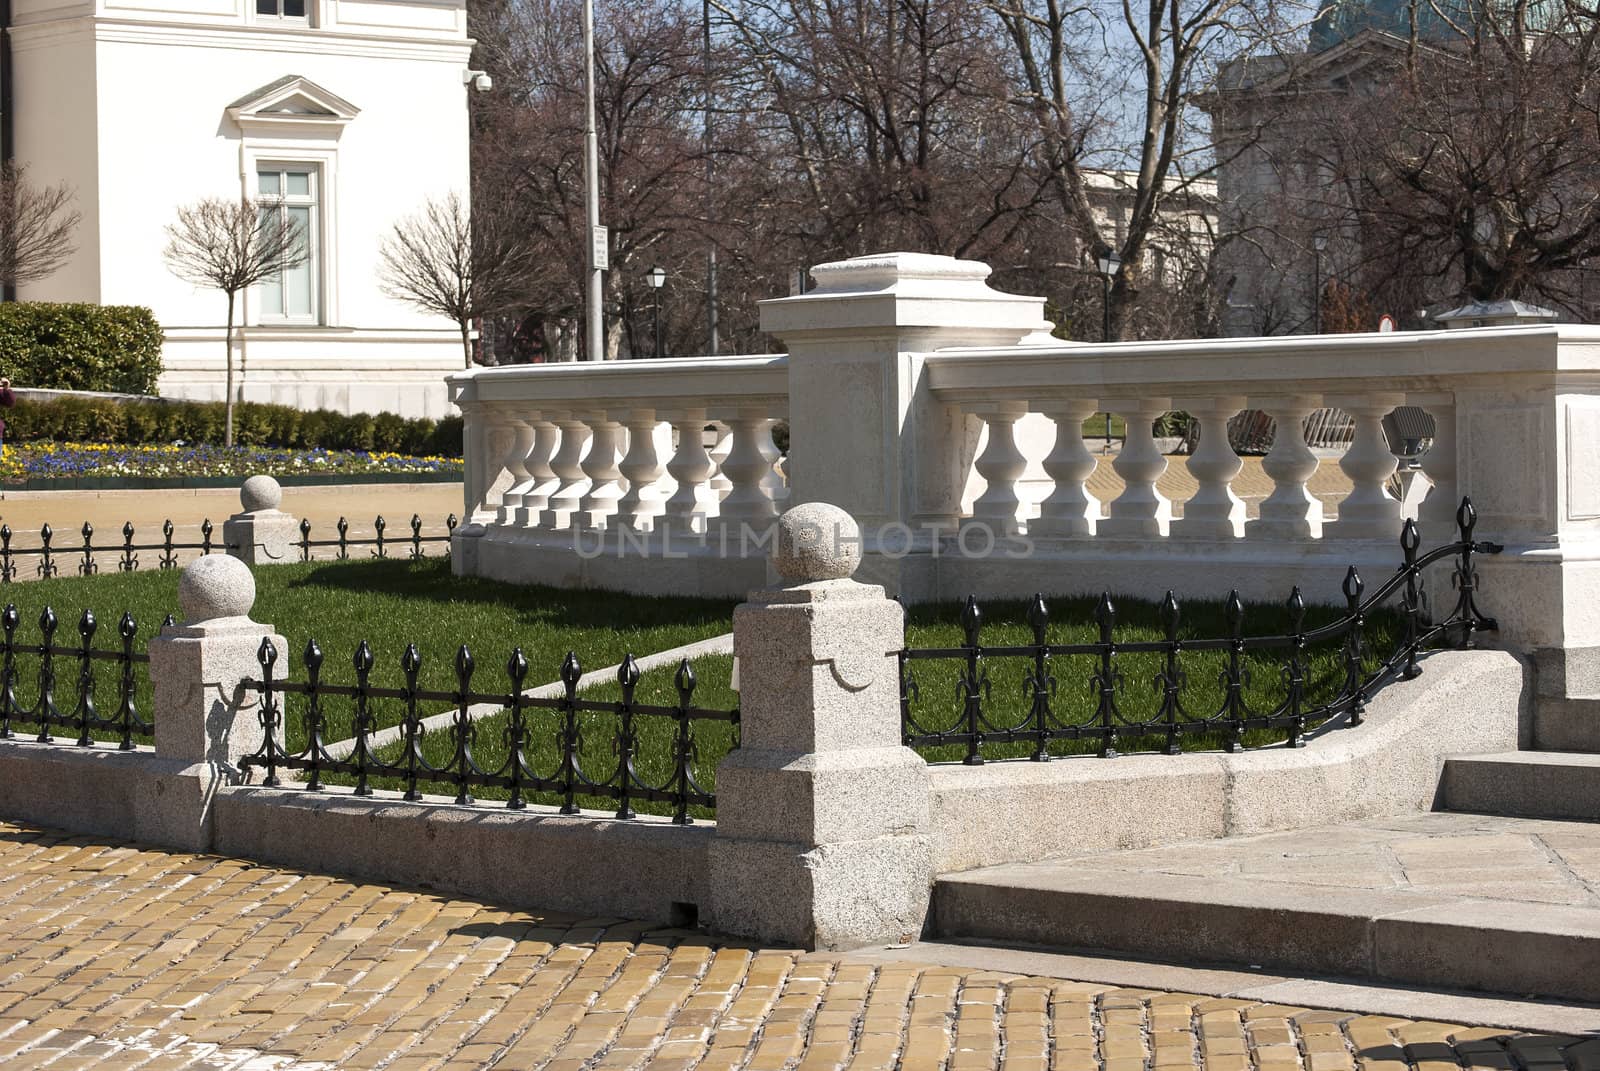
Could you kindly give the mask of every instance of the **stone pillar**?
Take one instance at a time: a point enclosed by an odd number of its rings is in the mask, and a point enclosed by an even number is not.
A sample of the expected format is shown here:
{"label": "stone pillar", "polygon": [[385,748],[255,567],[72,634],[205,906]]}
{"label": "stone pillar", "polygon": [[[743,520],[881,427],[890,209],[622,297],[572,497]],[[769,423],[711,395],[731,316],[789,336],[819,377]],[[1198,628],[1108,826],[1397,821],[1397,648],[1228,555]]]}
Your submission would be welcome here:
{"label": "stone pillar", "polygon": [[184,624],[167,628],[149,643],[157,763],[162,767],[160,782],[143,802],[136,822],[139,838],[195,850],[209,849],[212,836],[212,802],[218,787],[243,782],[240,760],[256,752],[263,742],[258,695],[242,688],[242,681],[259,678],[258,650],[265,639],[279,650],[279,666],[287,665],[286,640],[248,617],[256,594],[251,571],[231,556],[207,556],[188,565],[179,580],[178,597]]}
{"label": "stone pillar", "polygon": [[[926,353],[957,346],[1010,346],[1051,325],[1043,317],[1044,299],[1000,293],[985,284],[991,270],[983,263],[901,251],[816,266],[811,272],[818,286],[805,294],[761,302],[761,328],[782,341],[788,353],[792,452],[788,472],[792,502],[831,502],[852,513],[864,531],[865,574],[913,600],[933,592],[934,565],[929,552],[936,529],[953,535],[976,444],[978,422],[933,395],[925,371]],[[893,555],[877,554],[880,541]]]}
{"label": "stone pillar", "polygon": [[725,933],[817,949],[837,949],[914,940],[923,930],[934,872],[929,779],[925,761],[901,743],[896,652],[903,644],[903,610],[879,588],[850,579],[861,559],[860,529],[845,511],[821,502],[789,509],[779,520],[773,561],[785,586],[757,593],[734,612],[734,630],[741,689],[741,747],[722,761],[717,770],[718,822],[711,858],[714,926]]}
{"label": "stone pillar", "polygon": [[282,499],[282,488],[276,480],[267,475],[256,475],[245,480],[240,489],[241,511],[225,520],[223,528],[223,540],[228,554],[250,566],[299,560],[299,521],[293,515],[278,509]]}

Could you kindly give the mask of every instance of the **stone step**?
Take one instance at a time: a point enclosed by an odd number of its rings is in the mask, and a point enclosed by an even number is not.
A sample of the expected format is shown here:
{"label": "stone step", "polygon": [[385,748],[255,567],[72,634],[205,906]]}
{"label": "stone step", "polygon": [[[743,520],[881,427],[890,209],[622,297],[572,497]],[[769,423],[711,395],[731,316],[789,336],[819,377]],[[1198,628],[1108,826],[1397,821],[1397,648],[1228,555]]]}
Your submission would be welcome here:
{"label": "stone step", "polygon": [[1600,697],[1581,696],[1553,697],[1540,695],[1534,702],[1532,747],[1540,751],[1583,752],[1600,753]]}
{"label": "stone step", "polygon": [[936,883],[930,927],[937,938],[1063,949],[1189,965],[1240,964],[1265,970],[1587,1001],[1600,1000],[1600,901],[1583,876],[1600,847],[1600,826],[1460,814],[1430,814],[1265,836],[1196,842],[1160,849],[1002,866],[943,876]]}
{"label": "stone step", "polygon": [[1446,761],[1441,784],[1442,804],[1446,810],[1538,818],[1600,821],[1600,754],[1550,751],[1521,751],[1450,758]]}

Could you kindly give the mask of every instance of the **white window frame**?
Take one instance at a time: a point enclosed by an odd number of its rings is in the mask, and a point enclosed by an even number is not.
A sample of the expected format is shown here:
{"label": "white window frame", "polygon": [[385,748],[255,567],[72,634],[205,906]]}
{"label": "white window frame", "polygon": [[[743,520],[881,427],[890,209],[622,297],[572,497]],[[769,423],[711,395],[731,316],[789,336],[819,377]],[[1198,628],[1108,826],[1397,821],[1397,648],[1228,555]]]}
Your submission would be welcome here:
{"label": "white window frame", "polygon": [[[246,0],[246,10],[248,22],[253,25],[264,27],[282,27],[290,29],[304,29],[313,28],[318,25],[317,12],[317,0],[304,0],[306,13],[302,16],[289,16],[278,14],[262,14],[257,9],[257,0]],[[285,0],[276,0],[277,5],[281,11]]]}
{"label": "white window frame", "polygon": [[[258,293],[258,304],[263,324],[282,323],[320,326],[322,319],[321,251],[323,243],[322,236],[320,203],[323,184],[318,165],[295,162],[259,161],[255,173],[257,180],[255,195],[258,205],[265,209],[275,206],[309,208],[309,232],[307,238],[311,253],[305,265],[310,281],[310,295],[311,313],[296,315],[266,309],[262,298]],[[259,177],[264,174],[279,176],[280,190],[288,173],[307,174],[309,193],[305,195],[281,193],[275,195],[259,192]]]}
{"label": "white window frame", "polygon": [[306,169],[316,174],[318,190],[316,210],[313,214],[314,238],[313,283],[317,297],[317,316],[313,318],[292,318],[264,316],[261,311],[259,287],[253,288],[247,299],[246,324],[270,327],[330,328],[340,324],[338,276],[338,211],[337,150],[325,142],[297,142],[284,139],[246,139],[241,146],[241,183],[245,196],[254,201],[262,200],[258,190],[258,173],[263,170]]}

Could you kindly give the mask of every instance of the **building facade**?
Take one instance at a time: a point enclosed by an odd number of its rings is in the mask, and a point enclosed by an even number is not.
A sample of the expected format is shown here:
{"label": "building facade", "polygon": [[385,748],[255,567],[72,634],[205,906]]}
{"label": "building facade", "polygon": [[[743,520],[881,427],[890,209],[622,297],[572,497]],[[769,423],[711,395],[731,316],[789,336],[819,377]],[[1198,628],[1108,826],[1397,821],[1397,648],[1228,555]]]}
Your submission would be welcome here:
{"label": "building facade", "polygon": [[464,0],[12,0],[13,152],[33,183],[71,186],[82,214],[74,257],[59,273],[19,289],[20,299],[148,305],[167,333],[161,393],[205,400],[223,397],[225,298],[172,275],[162,256],[178,207],[204,198],[249,196],[302,223],[309,245],[307,262],[246,293],[234,361],[244,399],[341,410],[438,416],[449,409],[442,377],[462,364],[455,326],[383,295],[376,278],[380,243],[396,222],[433,197],[468,191],[468,41]]}

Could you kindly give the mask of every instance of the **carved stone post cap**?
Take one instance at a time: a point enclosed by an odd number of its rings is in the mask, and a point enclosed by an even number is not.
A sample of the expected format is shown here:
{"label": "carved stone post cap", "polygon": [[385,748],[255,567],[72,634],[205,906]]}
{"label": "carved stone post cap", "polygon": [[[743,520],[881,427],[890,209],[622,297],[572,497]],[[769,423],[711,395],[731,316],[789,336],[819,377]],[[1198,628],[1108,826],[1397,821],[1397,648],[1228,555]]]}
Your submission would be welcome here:
{"label": "carved stone post cap", "polygon": [[268,475],[255,475],[245,480],[240,489],[242,512],[249,513],[266,510],[277,510],[282,500],[282,489],[278,481]]}
{"label": "carved stone post cap", "polygon": [[789,509],[778,520],[777,537],[772,557],[776,570],[787,584],[802,584],[850,578],[861,563],[862,551],[859,525],[843,508],[824,502],[808,502]]}
{"label": "carved stone post cap", "polygon": [[240,561],[228,555],[208,555],[193,562],[184,569],[178,584],[178,600],[188,627],[221,618],[245,618],[251,612],[256,595],[256,586],[250,569]]}

